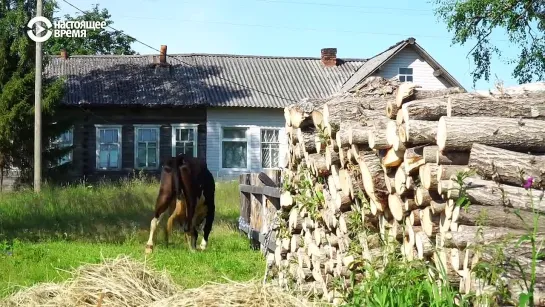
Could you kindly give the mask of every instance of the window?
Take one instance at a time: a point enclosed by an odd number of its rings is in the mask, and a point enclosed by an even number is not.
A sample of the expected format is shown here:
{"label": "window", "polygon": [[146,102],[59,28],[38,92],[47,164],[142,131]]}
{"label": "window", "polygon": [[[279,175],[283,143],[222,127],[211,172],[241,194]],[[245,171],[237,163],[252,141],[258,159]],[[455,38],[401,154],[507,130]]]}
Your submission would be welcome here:
{"label": "window", "polygon": [[96,168],[102,170],[115,170],[121,168],[121,125],[113,125],[107,126],[97,125],[96,128],[97,155]]}
{"label": "window", "polygon": [[190,155],[197,158],[197,124],[180,124],[178,125],[172,125],[172,155],[176,156],[179,154],[183,154]]}
{"label": "window", "polygon": [[154,169],[158,168],[159,164],[159,140],[160,130],[159,126],[148,126],[144,125],[138,126],[138,124],[135,128],[135,168],[140,169]]}
{"label": "window", "polygon": [[[73,144],[73,128],[70,128],[70,129],[64,132],[54,140],[52,141],[51,146],[57,148],[62,148],[71,147]],[[62,165],[66,163],[71,162],[73,158],[73,154],[71,149],[69,152],[58,160],[57,165]]]}
{"label": "window", "polygon": [[399,68],[399,81],[402,82],[413,82],[413,69],[411,68]]}
{"label": "window", "polygon": [[248,128],[244,127],[226,127],[222,129],[222,148],[221,152],[222,158],[222,168],[233,168],[248,169],[248,151],[247,132]]}
{"label": "window", "polygon": [[279,166],[279,149],[280,145],[279,138],[279,129],[261,129],[261,162],[263,168],[275,168]]}

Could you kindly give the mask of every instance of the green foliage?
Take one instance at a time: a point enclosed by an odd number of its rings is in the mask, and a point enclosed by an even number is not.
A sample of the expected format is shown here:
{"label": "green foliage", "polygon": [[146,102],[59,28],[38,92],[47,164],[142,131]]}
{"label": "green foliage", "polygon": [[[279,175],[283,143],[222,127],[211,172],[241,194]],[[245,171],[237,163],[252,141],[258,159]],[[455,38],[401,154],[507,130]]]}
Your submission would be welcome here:
{"label": "green foliage", "polygon": [[[365,267],[368,272],[369,279],[355,286],[353,291],[348,294],[346,307],[367,306],[373,307],[422,306],[456,306],[453,301],[457,291],[446,286],[440,286],[429,278],[427,265],[420,261],[404,262],[401,259],[393,258],[388,261],[383,271],[379,273],[371,266]],[[462,301],[459,306],[470,306],[464,301]]]}
{"label": "green foliage", "polygon": [[467,187],[464,181],[465,179],[474,175],[476,171],[472,170],[468,170],[466,171],[462,171],[457,173],[455,179],[452,179],[457,183],[458,187],[458,197],[456,200],[455,205],[465,209],[468,205],[469,206],[471,202],[470,201],[466,194],[466,191]]}
{"label": "green foliage", "polygon": [[[11,0],[0,3],[0,171],[13,166],[21,171],[21,183],[30,183],[33,172],[34,138],[34,98],[35,64],[35,43],[29,39],[26,33],[26,24],[35,14],[35,1]],[[65,94],[65,84],[63,79],[42,78],[42,158],[46,176],[65,171],[70,165],[57,166],[59,159],[70,151],[70,147],[60,148],[53,145],[53,141],[73,125],[74,118],[59,116],[62,98]],[[135,54],[129,45],[135,40],[118,31],[94,30],[87,32],[87,38],[52,38],[43,44],[44,54],[50,53],[58,54],[63,47],[71,54]],[[99,20],[111,25],[110,15],[106,9],[99,10],[98,4],[84,16],[72,17],[68,15],[64,16],[65,20]],[[56,21],[61,19],[54,16],[54,10],[58,7],[55,0],[44,0],[44,16]],[[44,56],[43,63],[45,68],[49,58]]]}
{"label": "green foliage", "polygon": [[517,1],[509,0],[433,0],[437,6],[435,12],[438,17],[446,22],[448,30],[454,32],[452,43],[463,45],[468,41],[473,39],[477,41],[475,46],[469,52],[476,66],[472,73],[474,85],[476,81],[483,78],[488,82],[490,75],[491,58],[494,54],[501,55],[501,51],[491,42],[490,37],[494,30],[502,29],[506,31],[511,47],[520,46],[520,53],[516,58],[508,61],[517,65],[511,74],[521,83],[527,83],[535,79],[542,80],[545,76],[545,14],[545,2],[528,0]]}
{"label": "green foliage", "polygon": [[[51,37],[48,41],[44,43],[45,53],[53,55],[58,55],[61,49],[65,49],[69,54],[84,55],[110,54],[125,55],[131,55],[136,53],[130,46],[136,40],[120,31],[112,30],[107,28],[105,29],[87,30],[86,37],[80,37],[76,38],[70,37]],[[105,21],[107,26],[111,26],[113,22],[107,9],[100,10],[98,4],[95,4],[92,9],[84,14],[79,14],[76,16],[71,16],[67,14],[62,18],[55,16],[53,21]]]}
{"label": "green foliage", "polygon": [[[23,182],[31,178],[33,161],[34,109],[35,51],[35,43],[28,38],[25,27],[27,22],[35,15],[35,9],[34,2],[20,1],[9,1],[0,7],[0,150],[3,168],[11,166],[20,168]],[[64,94],[64,87],[62,79],[54,80],[44,78],[42,92],[42,115],[43,157],[45,165],[53,165],[59,157],[65,154],[67,150],[51,149],[50,144],[56,137],[69,128],[70,121],[55,119],[61,99]],[[50,17],[55,6],[54,2],[44,0],[44,16]]]}

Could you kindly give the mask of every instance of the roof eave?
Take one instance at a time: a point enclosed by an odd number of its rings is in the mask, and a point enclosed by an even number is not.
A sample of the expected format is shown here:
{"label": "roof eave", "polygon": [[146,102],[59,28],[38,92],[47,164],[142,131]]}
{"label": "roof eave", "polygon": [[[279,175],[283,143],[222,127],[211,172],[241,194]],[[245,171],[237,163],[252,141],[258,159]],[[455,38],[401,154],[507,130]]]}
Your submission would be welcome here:
{"label": "roof eave", "polygon": [[[407,40],[402,41],[398,44],[400,45],[393,47],[398,49],[388,57],[380,64],[364,76],[359,79],[352,87],[344,90],[345,92],[349,92],[353,90],[355,88],[365,79],[377,71],[382,65],[390,60],[402,50],[409,44]],[[382,52],[367,60],[366,62],[374,58],[379,56],[385,52],[389,51],[390,50],[386,50]],[[347,82],[349,82],[352,77],[351,77],[346,80],[345,81],[341,87],[341,90]],[[357,71],[362,68],[365,64],[364,62],[353,75],[356,75]]]}
{"label": "roof eave", "polygon": [[446,79],[448,82],[457,87],[465,91],[467,91],[449,72],[430,55],[425,49],[415,42],[414,46],[417,51],[424,59],[431,66],[436,70],[440,70],[443,72],[442,77]]}

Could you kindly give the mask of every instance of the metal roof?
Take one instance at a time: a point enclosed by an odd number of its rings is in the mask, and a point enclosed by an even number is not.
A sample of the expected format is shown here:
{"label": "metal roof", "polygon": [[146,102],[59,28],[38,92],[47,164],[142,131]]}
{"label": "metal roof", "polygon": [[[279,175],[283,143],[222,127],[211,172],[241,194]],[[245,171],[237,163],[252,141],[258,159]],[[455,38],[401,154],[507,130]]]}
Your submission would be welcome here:
{"label": "metal roof", "polygon": [[364,59],[338,59],[338,65],[334,67],[325,67],[319,58],[285,57],[252,56],[211,54],[174,54],[167,57],[168,67],[157,66],[158,55],[120,55],[72,56],[66,59],[59,57],[51,57],[45,69],[46,77],[56,77],[63,76],[67,78],[68,90],[64,103],[70,105],[96,105],[193,106],[232,107],[266,107],[281,108],[303,98],[324,98],[340,90],[343,83],[352,76],[365,61]]}

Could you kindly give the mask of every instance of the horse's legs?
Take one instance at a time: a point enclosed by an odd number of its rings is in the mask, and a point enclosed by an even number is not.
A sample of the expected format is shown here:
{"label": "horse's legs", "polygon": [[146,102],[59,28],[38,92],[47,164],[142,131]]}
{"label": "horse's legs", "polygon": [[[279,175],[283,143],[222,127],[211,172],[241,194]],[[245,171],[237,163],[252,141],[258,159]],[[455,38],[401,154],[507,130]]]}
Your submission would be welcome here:
{"label": "horse's legs", "polygon": [[157,199],[155,209],[154,216],[151,221],[150,226],[150,232],[148,241],[145,250],[146,254],[152,253],[154,244],[154,239],[156,228],[159,223],[160,218],[164,212],[168,209],[169,205],[169,201],[168,197],[166,197],[160,194]]}
{"label": "horse's legs", "polygon": [[167,247],[168,245],[168,239],[171,234],[172,234],[172,230],[173,224],[175,220],[185,220],[185,207],[184,209],[185,202],[181,200],[176,200],[176,204],[174,209],[170,216],[169,216],[166,227],[166,236],[165,236]]}
{"label": "horse's legs", "polygon": [[189,232],[185,232],[185,236],[189,249],[191,252],[195,252],[197,249],[196,244],[198,233],[196,227],[192,227],[192,228]]}
{"label": "horse's legs", "polygon": [[203,231],[203,238],[201,242],[200,247],[202,250],[206,249],[209,238],[210,233],[212,229],[212,225],[214,220],[215,214],[215,204],[214,200],[215,194],[213,189],[212,191],[206,192],[205,197],[205,205],[207,209],[207,211],[204,228]]}

